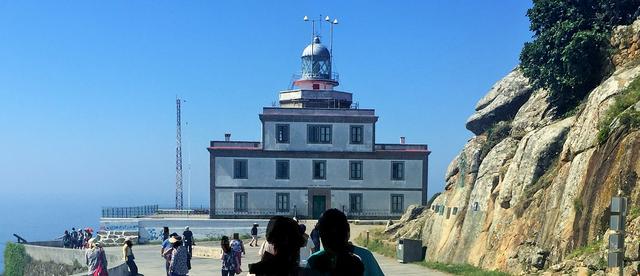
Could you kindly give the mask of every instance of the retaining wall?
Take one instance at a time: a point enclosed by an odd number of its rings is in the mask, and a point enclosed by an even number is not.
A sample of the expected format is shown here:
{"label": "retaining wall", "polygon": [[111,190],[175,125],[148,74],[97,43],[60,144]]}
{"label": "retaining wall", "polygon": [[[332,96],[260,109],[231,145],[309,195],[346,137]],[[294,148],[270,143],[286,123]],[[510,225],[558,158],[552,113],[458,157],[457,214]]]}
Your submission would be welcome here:
{"label": "retaining wall", "polygon": [[[25,249],[28,256],[35,260],[43,262],[51,262],[59,264],[72,265],[74,264],[74,260],[84,266],[85,264],[85,251],[77,249],[70,249],[51,247],[40,246],[24,244]],[[110,276],[128,276],[129,274],[127,265],[122,261],[121,257],[111,254],[107,254],[108,270]],[[83,273],[75,274],[76,276],[85,275],[88,273]]]}

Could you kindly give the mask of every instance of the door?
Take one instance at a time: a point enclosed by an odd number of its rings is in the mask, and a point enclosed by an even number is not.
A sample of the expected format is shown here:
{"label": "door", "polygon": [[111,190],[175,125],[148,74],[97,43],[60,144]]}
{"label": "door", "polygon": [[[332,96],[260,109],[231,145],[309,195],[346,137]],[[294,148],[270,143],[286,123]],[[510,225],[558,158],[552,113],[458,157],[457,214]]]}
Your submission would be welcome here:
{"label": "door", "polygon": [[314,219],[318,219],[322,213],[326,210],[326,196],[322,195],[314,195],[313,198],[312,212],[312,216]]}

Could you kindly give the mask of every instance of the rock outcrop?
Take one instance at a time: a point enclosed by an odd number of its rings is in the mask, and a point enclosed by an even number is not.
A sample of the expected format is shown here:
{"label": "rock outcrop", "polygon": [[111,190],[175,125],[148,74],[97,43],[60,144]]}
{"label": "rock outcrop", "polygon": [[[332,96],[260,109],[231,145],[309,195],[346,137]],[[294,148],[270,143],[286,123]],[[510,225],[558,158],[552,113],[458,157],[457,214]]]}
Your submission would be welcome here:
{"label": "rock outcrop", "polygon": [[[549,93],[544,90],[533,91],[527,80],[517,68],[497,83],[477,105],[465,126],[475,134],[449,165],[445,174],[445,189],[427,209],[414,208],[398,223],[387,229],[392,239],[406,237],[421,238],[427,249],[427,259],[431,261],[465,263],[489,269],[498,269],[516,274],[537,273],[590,273],[603,274],[608,222],[610,198],[620,189],[629,199],[634,212],[630,219],[626,256],[629,261],[640,263],[640,184],[640,130],[614,123],[607,140],[600,143],[597,138],[601,120],[618,95],[634,80],[640,78],[640,63],[627,61],[640,53],[636,48],[640,40],[640,20],[632,25],[616,29],[613,40],[627,51],[613,53],[618,67],[612,75],[591,91],[576,113],[562,118],[548,103]],[[598,249],[593,253],[582,256],[572,254],[577,248],[595,244]],[[492,134],[494,128],[505,125],[509,132],[506,137]]]}

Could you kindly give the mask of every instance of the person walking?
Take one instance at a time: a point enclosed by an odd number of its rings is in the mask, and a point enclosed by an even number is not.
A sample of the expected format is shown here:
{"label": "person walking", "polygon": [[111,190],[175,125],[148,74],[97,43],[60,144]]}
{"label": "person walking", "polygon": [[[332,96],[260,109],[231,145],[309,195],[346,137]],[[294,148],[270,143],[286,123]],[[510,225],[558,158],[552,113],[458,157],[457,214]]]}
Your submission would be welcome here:
{"label": "person walking", "polygon": [[345,214],[337,209],[329,209],[322,214],[318,221],[318,229],[323,248],[309,257],[307,266],[312,272],[324,275],[341,275],[360,276],[364,275],[364,265],[360,258],[351,252],[352,249],[348,242],[350,234],[350,228]]}
{"label": "person walking", "polygon": [[220,257],[222,265],[221,270],[223,276],[231,276],[241,273],[240,265],[240,257],[238,252],[231,247],[228,236],[223,236],[221,240],[221,257]]}
{"label": "person walking", "polygon": [[195,243],[193,239],[193,234],[190,230],[189,226],[186,226],[184,231],[183,234],[183,242],[186,248],[187,248],[188,256],[188,262],[187,262],[189,270],[191,269],[192,248],[195,244]]}
{"label": "person walking", "polygon": [[123,258],[129,269],[130,273],[131,276],[137,276],[138,274],[138,268],[135,262],[135,257],[132,250],[133,244],[131,240],[127,238],[124,243],[123,246]]}
{"label": "person walking", "polygon": [[102,246],[96,238],[92,238],[89,242],[89,247],[85,253],[85,263],[88,269],[88,275],[97,276],[108,276],[107,267],[108,264],[105,252]]}
{"label": "person walking", "polygon": [[243,242],[239,237],[239,233],[233,233],[233,238],[230,243],[231,249],[235,252],[238,257],[239,263],[241,266],[241,260],[242,256],[246,254]]}
{"label": "person walking", "polygon": [[[251,232],[252,240],[251,240],[249,245],[253,247],[253,246],[258,246],[258,226],[260,226],[256,223],[254,223],[252,229],[251,227]],[[255,245],[254,244],[255,242]]]}
{"label": "person walking", "polygon": [[77,244],[78,236],[78,234],[75,228],[76,227],[73,227],[70,233],[71,238],[70,240],[71,244],[71,248],[75,249]]}
{"label": "person walking", "polygon": [[161,256],[165,261],[165,265],[166,275],[168,276],[170,275],[170,271],[171,253],[173,249],[170,242],[170,238],[179,236],[176,232],[170,234],[168,238],[163,241],[161,245],[161,252],[160,250]]}
{"label": "person walking", "polygon": [[162,241],[164,241],[168,239],[170,235],[169,228],[166,226],[164,226],[163,229],[163,236]]}
{"label": "person walking", "polygon": [[169,267],[169,276],[186,276],[189,271],[187,264],[188,260],[188,253],[186,247],[183,245],[182,238],[179,236],[169,238],[171,245],[172,249],[165,254],[171,254],[171,259]]}

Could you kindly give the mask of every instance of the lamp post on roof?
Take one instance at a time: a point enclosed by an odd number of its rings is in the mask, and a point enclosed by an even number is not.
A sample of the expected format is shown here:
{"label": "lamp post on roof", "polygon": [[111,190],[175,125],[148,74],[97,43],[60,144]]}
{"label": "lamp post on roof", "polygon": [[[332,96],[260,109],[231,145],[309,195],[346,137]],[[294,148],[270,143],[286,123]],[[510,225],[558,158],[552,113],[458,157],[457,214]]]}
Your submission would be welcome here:
{"label": "lamp post on roof", "polygon": [[338,21],[335,17],[332,21],[329,16],[326,16],[325,19],[330,25],[330,46],[331,62],[333,65],[333,56],[332,52],[333,44],[333,31],[334,25],[338,25]]}

